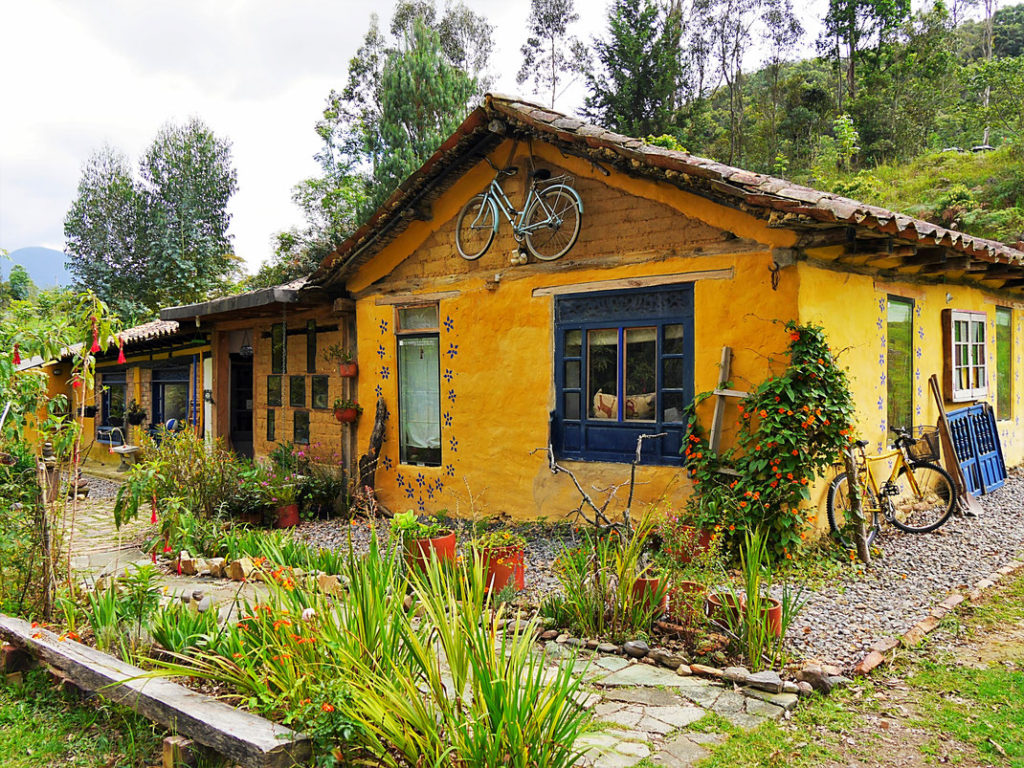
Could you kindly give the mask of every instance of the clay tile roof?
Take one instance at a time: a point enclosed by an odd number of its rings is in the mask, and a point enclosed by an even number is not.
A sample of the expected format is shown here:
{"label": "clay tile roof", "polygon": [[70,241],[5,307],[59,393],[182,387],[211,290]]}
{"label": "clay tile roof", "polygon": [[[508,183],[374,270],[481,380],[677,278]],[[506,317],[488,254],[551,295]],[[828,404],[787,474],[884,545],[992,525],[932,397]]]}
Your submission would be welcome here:
{"label": "clay tile roof", "polygon": [[[369,221],[328,256],[311,278],[313,284],[322,284],[341,277],[367,260],[406,227],[425,198],[428,202],[454,181],[453,173],[478,161],[481,153],[495,146],[505,136],[536,136],[547,139],[566,151],[615,165],[617,158],[626,172],[658,176],[728,204],[742,207],[754,215],[781,220],[796,229],[848,225],[910,240],[943,245],[989,261],[1003,261],[1024,266],[1024,252],[1003,243],[966,234],[879,207],[678,151],[653,146],[520,98],[492,93],[485,96],[483,104],[472,112],[441,148],[398,188]],[[496,117],[505,125],[503,133],[491,133],[488,129]]]}
{"label": "clay tile roof", "polygon": [[129,345],[133,342],[139,342],[176,334],[179,328],[178,321],[157,320],[123,330],[120,335],[124,342]]}

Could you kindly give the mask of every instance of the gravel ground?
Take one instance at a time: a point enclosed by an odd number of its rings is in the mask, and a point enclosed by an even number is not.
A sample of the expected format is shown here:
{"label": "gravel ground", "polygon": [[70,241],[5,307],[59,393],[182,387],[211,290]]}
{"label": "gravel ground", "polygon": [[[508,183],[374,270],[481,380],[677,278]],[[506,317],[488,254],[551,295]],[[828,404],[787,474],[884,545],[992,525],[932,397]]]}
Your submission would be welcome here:
{"label": "gravel ground", "polygon": [[884,637],[901,635],[922,619],[951,591],[967,589],[1008,562],[1024,548],[1024,476],[1018,472],[1010,476],[1002,489],[980,499],[985,513],[974,518],[955,515],[941,528],[931,534],[904,534],[886,525],[875,543],[883,552],[866,574],[851,577],[810,593],[808,603],[790,629],[790,640],[801,655],[850,667],[864,656],[873,642]]}
{"label": "gravel ground", "polygon": [[115,497],[122,483],[92,475],[87,476],[90,488],[89,499],[111,499]]}
{"label": "gravel ground", "polygon": [[[981,499],[985,514],[975,518],[954,515],[941,529],[929,534],[904,534],[886,525],[875,543],[883,552],[866,573],[850,571],[850,576],[806,593],[807,603],[789,631],[790,640],[798,657],[817,659],[849,669],[866,654],[872,643],[881,638],[900,635],[926,616],[952,590],[965,589],[1005,564],[1024,548],[1024,473],[1016,471],[1001,490]],[[527,598],[535,602],[558,586],[551,566],[555,557],[567,543],[571,544],[567,529],[555,530],[526,526],[520,530],[527,536]],[[351,524],[330,520],[302,524],[297,533],[312,544],[333,549],[346,546],[349,534],[358,552],[367,550],[372,525],[363,521]],[[376,524],[381,543],[388,541],[387,521]],[[469,538],[468,534],[461,533],[460,542]]]}

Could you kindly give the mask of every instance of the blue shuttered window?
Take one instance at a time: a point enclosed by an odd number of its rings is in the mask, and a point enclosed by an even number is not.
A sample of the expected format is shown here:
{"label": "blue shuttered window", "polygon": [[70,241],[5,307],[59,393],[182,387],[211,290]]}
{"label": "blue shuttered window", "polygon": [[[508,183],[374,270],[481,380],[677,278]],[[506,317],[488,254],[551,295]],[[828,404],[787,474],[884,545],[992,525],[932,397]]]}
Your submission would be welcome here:
{"label": "blue shuttered window", "polygon": [[557,399],[552,437],[557,454],[564,458],[627,462],[633,460],[637,438],[640,434],[668,433],[666,438],[645,442],[642,462],[658,464],[680,464],[679,451],[685,429],[685,409],[693,399],[693,285],[560,296],[555,300],[555,380]]}

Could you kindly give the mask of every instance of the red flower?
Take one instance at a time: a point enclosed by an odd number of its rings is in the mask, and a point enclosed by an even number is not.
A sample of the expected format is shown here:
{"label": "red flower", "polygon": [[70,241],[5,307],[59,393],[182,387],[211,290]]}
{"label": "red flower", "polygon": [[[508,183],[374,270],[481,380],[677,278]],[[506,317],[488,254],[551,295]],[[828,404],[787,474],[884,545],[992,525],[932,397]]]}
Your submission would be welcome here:
{"label": "red flower", "polygon": [[795,341],[799,341],[800,337],[800,333],[796,331],[791,331],[790,336],[791,340]]}
{"label": "red flower", "polygon": [[321,707],[322,711],[327,712],[333,712],[335,708],[331,704],[327,703],[324,703]]}
{"label": "red flower", "polygon": [[124,353],[124,345],[122,337],[118,337],[119,345],[119,355],[117,359],[117,364],[124,364],[127,362]]}
{"label": "red flower", "polygon": [[21,364],[21,359],[19,351],[19,344],[14,345],[13,363],[16,367]]}

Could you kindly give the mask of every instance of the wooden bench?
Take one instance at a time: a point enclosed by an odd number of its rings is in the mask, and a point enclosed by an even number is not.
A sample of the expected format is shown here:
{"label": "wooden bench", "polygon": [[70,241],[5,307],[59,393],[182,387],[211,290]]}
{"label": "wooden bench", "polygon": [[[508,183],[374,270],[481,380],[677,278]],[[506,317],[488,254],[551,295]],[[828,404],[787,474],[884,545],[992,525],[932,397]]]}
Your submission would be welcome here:
{"label": "wooden bench", "polygon": [[0,638],[23,648],[63,673],[78,686],[124,705],[165,727],[173,733],[180,733],[247,768],[287,768],[308,763],[311,752],[310,740],[303,735],[251,713],[234,708],[210,696],[196,692],[163,678],[139,677],[149,673],[102,652],[69,639],[62,640],[50,631],[33,627],[24,620],[0,614]]}

